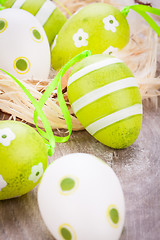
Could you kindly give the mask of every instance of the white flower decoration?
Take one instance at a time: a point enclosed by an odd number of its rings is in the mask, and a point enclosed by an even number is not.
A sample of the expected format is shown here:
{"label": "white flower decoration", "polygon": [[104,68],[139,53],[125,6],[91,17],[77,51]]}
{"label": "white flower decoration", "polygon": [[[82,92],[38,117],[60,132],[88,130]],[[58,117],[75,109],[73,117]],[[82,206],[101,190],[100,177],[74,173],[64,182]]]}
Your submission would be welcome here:
{"label": "white flower decoration", "polygon": [[109,55],[107,54],[111,55],[110,54],[114,55],[114,53],[118,51],[118,48],[113,48],[115,47],[111,46],[107,48],[103,53],[104,54],[106,54]]}
{"label": "white flower decoration", "polygon": [[107,30],[111,30],[112,32],[116,32],[116,27],[120,26],[119,25],[119,22],[117,21],[113,15],[109,15],[109,16],[103,19],[103,23],[105,24],[105,29]]}
{"label": "white flower decoration", "polygon": [[7,185],[6,181],[3,179],[2,175],[0,175],[0,192],[1,190],[1,189],[6,187]]}
{"label": "white flower decoration", "polygon": [[33,181],[33,183],[36,183],[42,175],[43,173],[43,165],[44,164],[40,163],[37,165],[33,166],[31,170],[31,174],[28,179],[31,181]]}
{"label": "white flower decoration", "polygon": [[58,35],[57,34],[52,45],[51,50],[53,50],[53,49],[56,45]]}
{"label": "white flower decoration", "polygon": [[85,39],[88,39],[89,36],[88,33],[84,32],[83,29],[79,29],[73,36],[73,40],[76,47],[79,48],[83,46],[87,46],[88,45],[88,41]]}
{"label": "white flower decoration", "polygon": [[14,140],[16,137],[16,135],[12,132],[10,128],[3,128],[5,129],[0,129],[0,143],[4,146],[9,146],[12,140]]}

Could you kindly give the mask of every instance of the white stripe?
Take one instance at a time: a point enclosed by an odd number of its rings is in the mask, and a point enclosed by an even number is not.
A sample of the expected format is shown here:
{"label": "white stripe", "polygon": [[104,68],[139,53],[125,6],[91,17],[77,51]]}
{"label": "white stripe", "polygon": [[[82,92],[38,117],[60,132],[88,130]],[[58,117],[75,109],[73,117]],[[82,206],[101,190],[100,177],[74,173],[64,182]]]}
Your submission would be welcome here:
{"label": "white stripe", "polygon": [[95,63],[85,67],[72,75],[69,79],[68,84],[68,86],[75,81],[85,75],[93,71],[97,70],[106,66],[111,65],[116,63],[120,63],[124,61],[121,60],[116,58],[106,58],[105,60],[98,62]]}
{"label": "white stripe", "polygon": [[132,87],[138,87],[138,84],[135,78],[133,77],[128,78],[122,79],[112,83],[106,85],[90,92],[85,95],[77,100],[72,104],[72,108],[75,114],[76,113],[80,110],[80,109],[93,102],[102,97],[107,95],[111,93],[125,88]]}
{"label": "white stripe", "polygon": [[93,135],[100,130],[112,124],[129,117],[136,115],[141,114],[143,113],[142,104],[136,104],[132,106],[118,111],[105,117],[100,119],[86,127],[86,130],[92,135]]}
{"label": "white stripe", "polygon": [[26,0],[16,0],[12,6],[12,8],[21,8],[23,4],[24,4]]}
{"label": "white stripe", "polygon": [[52,2],[49,0],[45,1],[45,2],[37,13],[36,16],[36,17],[43,26],[47,21],[53,12],[56,8],[56,5]]}

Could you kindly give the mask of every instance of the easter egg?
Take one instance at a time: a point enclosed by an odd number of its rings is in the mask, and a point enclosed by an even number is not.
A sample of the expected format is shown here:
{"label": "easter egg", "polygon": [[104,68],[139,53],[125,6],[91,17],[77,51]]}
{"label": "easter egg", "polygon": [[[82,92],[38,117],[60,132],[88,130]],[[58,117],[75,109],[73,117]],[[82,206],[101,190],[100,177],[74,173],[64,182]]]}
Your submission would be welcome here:
{"label": "easter egg", "polygon": [[77,64],[73,70],[69,79],[67,90],[70,103],[74,112],[79,120],[89,133],[102,143],[112,148],[120,149],[130,146],[138,138],[142,123],[142,104],[141,97],[137,82],[129,68],[125,65],[123,61],[112,56],[99,54],[100,55],[93,55],[86,58]]}
{"label": "easter egg", "polygon": [[44,29],[46,33],[50,44],[52,43],[55,37],[58,33],[59,31],[66,21],[66,17],[63,14],[56,6],[53,1],[47,0],[7,0],[4,5],[5,7],[10,8],[19,8],[27,11],[34,15],[39,21],[44,28]]}
{"label": "easter egg", "polygon": [[57,240],[85,240],[89,239],[96,240],[100,239],[101,240],[118,240],[121,234],[124,225],[125,209],[124,198],[121,186],[119,181],[113,170],[104,162],[100,159],[90,154],[76,153],[61,157],[50,164],[44,174],[38,189],[38,201],[39,207],[43,220],[50,231]]}
{"label": "easter egg", "polygon": [[54,42],[52,47],[51,58],[53,68],[56,70],[60,68],[73,57],[79,53],[85,50],[91,50],[93,54],[111,53],[123,48],[128,42],[130,33],[128,24],[126,18],[119,10],[112,6],[104,3],[94,3],[96,4],[91,4],[83,8],[77,13],[70,18],[65,24],[60,31]]}
{"label": "easter egg", "polygon": [[13,75],[19,79],[35,79],[42,80],[47,79],[49,74],[50,68],[50,49],[47,37],[43,28],[36,18],[32,15],[24,10],[16,9],[6,9],[1,11],[0,12],[0,44],[1,48],[0,67]]}
{"label": "easter egg", "polygon": [[41,178],[43,173],[47,166],[48,156],[48,151],[46,146],[43,140],[40,136],[34,129],[27,125],[20,122],[14,121],[0,121],[0,200],[2,200],[17,197],[23,195],[27,193],[35,187],[39,182]]}

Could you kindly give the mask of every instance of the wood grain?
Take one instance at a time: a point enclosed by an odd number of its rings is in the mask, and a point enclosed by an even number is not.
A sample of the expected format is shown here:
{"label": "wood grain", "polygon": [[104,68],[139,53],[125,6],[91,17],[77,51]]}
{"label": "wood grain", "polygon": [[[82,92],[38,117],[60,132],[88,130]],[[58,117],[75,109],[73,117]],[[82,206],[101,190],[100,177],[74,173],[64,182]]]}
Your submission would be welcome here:
{"label": "wood grain", "polygon": [[[101,158],[109,164],[114,170],[118,176],[121,182],[125,196],[126,206],[126,217],[125,226],[120,240],[158,240],[160,235],[160,172],[159,163],[160,159],[159,155],[160,151],[160,100],[159,98],[158,109],[154,108],[151,101],[144,102],[144,116],[142,129],[139,137],[135,143],[130,147],[124,150],[114,150],[107,147],[98,142],[85,131],[78,132],[74,132],[68,142],[59,144],[56,145],[55,153],[53,157],[48,160],[51,162],[55,159],[69,153],[80,152],[91,153]],[[48,231],[41,218],[37,203],[37,189],[34,189],[33,191],[19,198],[0,202],[0,240],[52,240],[54,239]],[[91,239],[83,239],[87,240]]]}

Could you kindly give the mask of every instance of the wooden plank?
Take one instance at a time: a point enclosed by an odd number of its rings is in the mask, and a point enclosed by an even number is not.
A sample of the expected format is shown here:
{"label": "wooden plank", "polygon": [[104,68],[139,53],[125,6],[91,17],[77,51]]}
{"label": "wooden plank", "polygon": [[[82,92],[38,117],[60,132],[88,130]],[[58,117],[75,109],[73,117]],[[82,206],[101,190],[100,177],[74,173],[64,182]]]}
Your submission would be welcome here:
{"label": "wooden plank", "polygon": [[[116,172],[121,182],[124,191],[126,204],[126,216],[125,227],[120,240],[158,240],[160,233],[160,215],[159,211],[160,207],[160,170],[159,166],[160,140],[160,103],[157,110],[153,108],[152,102],[148,101],[144,103],[144,116],[142,129],[139,137],[135,143],[130,147],[124,150],[114,150],[107,147],[98,142],[85,131],[77,132],[73,133],[70,140],[66,143],[61,143],[56,145],[55,153],[53,157],[48,159],[51,163],[53,160],[66,154],[77,152],[91,153],[101,158],[109,164]],[[4,201],[0,201],[0,240],[53,240],[53,238],[47,229],[41,218],[37,204],[36,194],[37,192],[37,188],[25,195],[19,198]]]}
{"label": "wooden plank", "polygon": [[113,162],[113,167],[115,171],[119,177],[121,181],[124,191],[126,203],[126,217],[125,228],[121,240],[144,240],[155,240],[159,239],[160,231],[160,216],[159,212],[160,206],[160,176],[159,159],[160,143],[159,145],[160,137],[160,109],[158,108],[156,112],[151,103],[149,108],[145,106],[143,111],[145,112],[143,122],[143,126],[139,137],[135,144],[127,149],[120,151],[115,151],[115,156]]}

